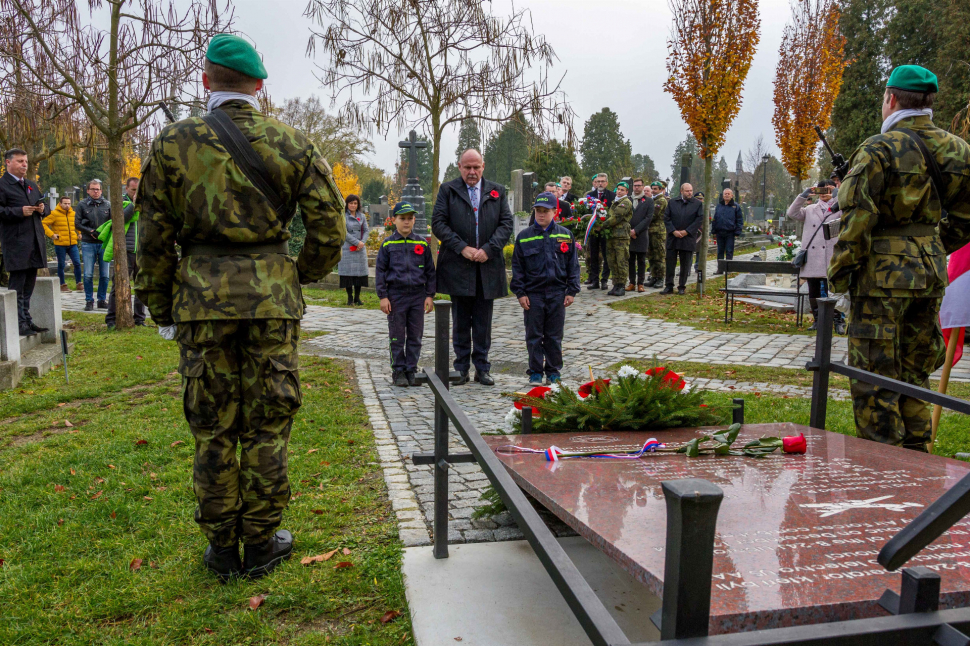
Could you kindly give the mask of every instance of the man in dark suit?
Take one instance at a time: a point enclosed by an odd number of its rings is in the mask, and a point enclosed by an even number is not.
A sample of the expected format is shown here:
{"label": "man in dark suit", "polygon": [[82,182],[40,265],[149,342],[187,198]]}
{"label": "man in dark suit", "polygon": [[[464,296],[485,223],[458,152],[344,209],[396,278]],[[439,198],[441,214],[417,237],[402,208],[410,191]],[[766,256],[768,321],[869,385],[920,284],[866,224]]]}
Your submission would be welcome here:
{"label": "man in dark suit", "polygon": [[555,216],[555,220],[558,221],[564,219],[568,219],[572,217],[572,212],[571,205],[561,197],[562,191],[560,186],[557,182],[547,182],[543,191],[552,193],[557,196],[557,208]]}
{"label": "man in dark suit", "polygon": [[631,228],[630,254],[629,261],[629,283],[626,287],[626,291],[632,291],[645,292],[646,257],[649,249],[649,233],[648,229],[654,217],[654,202],[650,191],[645,189],[643,178],[634,178],[633,183],[633,193],[631,197],[634,204],[634,209],[630,224]]}
{"label": "man in dark suit", "polygon": [[27,179],[28,160],[27,153],[23,149],[13,148],[4,153],[6,171],[0,181],[0,240],[4,253],[4,264],[10,275],[9,288],[17,293],[19,332],[21,336],[28,336],[48,330],[33,323],[28,309],[35,284],[38,269],[46,268],[46,244],[42,221],[45,208],[40,190],[36,183]]}
{"label": "man in dark suit", "polygon": [[573,181],[570,176],[563,176],[560,180],[560,185],[562,192],[561,198],[571,204],[579,198],[571,191]]}
{"label": "man in dark suit", "polygon": [[440,186],[432,216],[432,232],[439,241],[437,272],[437,292],[451,295],[453,306],[453,344],[456,357],[453,366],[463,375],[460,384],[467,383],[470,363],[474,363],[476,369],[475,380],[484,385],[493,385],[488,358],[491,340],[493,300],[507,295],[507,278],[503,249],[509,243],[513,230],[513,218],[503,186],[483,179],[484,161],[479,151],[468,148],[459,159],[460,178],[446,182]]}
{"label": "man in dark suit", "polygon": [[685,293],[687,278],[690,271],[691,257],[696,248],[695,237],[702,225],[703,211],[703,202],[693,197],[693,187],[686,183],[681,186],[681,196],[669,202],[664,214],[664,220],[667,233],[666,248],[666,284],[662,294],[673,294],[673,280],[678,257],[680,261],[680,270],[678,292],[681,296]]}
{"label": "man in dark suit", "polygon": [[[607,289],[610,271],[606,258],[607,237],[591,234],[588,244],[587,268],[588,278],[587,283],[589,289]],[[606,188],[608,181],[607,173],[598,173],[593,180],[594,188],[585,195],[591,197],[602,201],[607,210],[612,205],[615,198],[615,193]],[[600,274],[600,267],[602,263],[602,274]]]}

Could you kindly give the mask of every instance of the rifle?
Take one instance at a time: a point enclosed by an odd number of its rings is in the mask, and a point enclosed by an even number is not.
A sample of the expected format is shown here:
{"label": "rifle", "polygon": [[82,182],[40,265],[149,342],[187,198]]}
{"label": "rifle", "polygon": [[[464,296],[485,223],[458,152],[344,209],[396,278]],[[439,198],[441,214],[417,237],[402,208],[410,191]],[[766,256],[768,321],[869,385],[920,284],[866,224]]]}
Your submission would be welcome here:
{"label": "rifle", "polygon": [[159,104],[160,109],[161,109],[170,123],[174,123],[176,120],[175,116],[167,105],[164,101],[160,101]]}
{"label": "rifle", "polygon": [[831,158],[834,170],[840,181],[843,181],[848,171],[848,162],[842,155],[834,152],[827,141],[825,136],[821,129],[816,125],[814,129],[817,135]]}

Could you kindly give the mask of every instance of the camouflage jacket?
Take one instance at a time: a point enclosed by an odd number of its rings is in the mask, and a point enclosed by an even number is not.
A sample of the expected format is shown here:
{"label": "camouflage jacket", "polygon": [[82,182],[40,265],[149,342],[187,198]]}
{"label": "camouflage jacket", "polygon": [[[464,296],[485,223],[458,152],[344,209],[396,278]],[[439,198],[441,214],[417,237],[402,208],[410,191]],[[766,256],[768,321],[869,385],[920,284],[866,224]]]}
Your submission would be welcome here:
{"label": "camouflage jacket", "polygon": [[615,200],[609,209],[608,216],[602,224],[604,231],[607,231],[606,237],[616,239],[630,239],[630,224],[633,212],[633,205],[632,200],[627,196]]}
{"label": "camouflage jacket", "polygon": [[[850,170],[837,194],[842,211],[843,226],[828,269],[831,291],[871,297],[941,297],[947,285],[947,254],[970,242],[970,146],[961,139],[934,126],[930,118],[922,116],[903,119],[889,132],[871,137],[861,144],[850,159]],[[945,185],[942,201],[934,189],[926,163],[915,141],[897,128],[909,128],[920,135],[939,164]],[[891,229],[910,225],[938,226],[938,233],[905,232],[894,234]],[[941,221],[941,208],[948,212],[948,219]]]}
{"label": "camouflage jacket", "polygon": [[662,233],[666,238],[666,230],[664,222],[664,213],[668,203],[667,199],[662,193],[653,198],[655,207],[654,216],[648,228],[649,233]]}
{"label": "camouflage jacket", "polygon": [[300,285],[320,280],[337,264],[345,235],[344,202],[334,182],[329,165],[303,133],[257,111],[243,101],[231,101],[221,106],[248,138],[265,164],[285,203],[299,206],[307,234],[298,259],[279,253],[210,256],[194,255],[179,258],[175,245],[202,244],[230,247],[234,244],[285,243],[290,237],[288,225],[248,180],[201,118],[194,117],[166,126],[154,141],[143,167],[137,199],[141,211],[135,291],[158,324],[219,319],[301,319],[305,308]]}

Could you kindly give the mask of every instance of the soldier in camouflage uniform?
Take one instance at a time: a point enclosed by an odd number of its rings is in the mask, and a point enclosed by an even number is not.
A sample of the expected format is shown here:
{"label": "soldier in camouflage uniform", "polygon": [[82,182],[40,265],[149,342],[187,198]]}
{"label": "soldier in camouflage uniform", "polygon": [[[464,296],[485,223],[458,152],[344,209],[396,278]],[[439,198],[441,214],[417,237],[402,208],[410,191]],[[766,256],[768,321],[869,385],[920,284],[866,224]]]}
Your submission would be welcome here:
{"label": "soldier in camouflage uniform", "polygon": [[653,197],[655,208],[654,216],[648,228],[649,238],[649,244],[648,259],[650,267],[650,280],[646,283],[646,287],[659,287],[664,285],[666,257],[665,241],[667,234],[663,217],[668,202],[663,193],[666,186],[661,182],[655,180],[650,186]]}
{"label": "soldier in camouflage uniform", "polygon": [[[141,212],[135,290],[166,338],[177,337],[184,388],[184,412],[195,439],[194,488],[198,504],[195,518],[209,542],[202,562],[223,580],[244,573],[255,578],[269,572],[292,552],[292,534],[278,528],[291,495],[287,475],[287,445],[294,415],[301,405],[297,347],[304,304],[300,285],[320,280],[337,264],[345,232],[343,200],[327,163],[303,133],[259,112],[254,96],[267,74],[254,48],[241,38],[222,34],[212,38],[206,54],[204,86],[212,91],[209,110],[223,110],[251,143],[290,213],[282,216],[258,188],[252,184],[202,117],[188,118],[165,127],[153,143],[143,167],[137,202]],[[288,224],[298,205],[307,234],[298,258],[287,256]],[[238,541],[245,543],[244,560],[239,560]]]}
{"label": "soldier in camouflage uniform", "polygon": [[628,196],[629,186],[627,182],[621,180],[616,187],[616,197],[609,209],[608,216],[602,223],[603,230],[607,236],[607,265],[612,268],[613,287],[607,294],[614,296],[624,296],[629,272],[630,224],[634,209],[632,200]]}
{"label": "soldier in camouflage uniform", "polygon": [[[892,71],[884,97],[882,134],[868,138],[851,156],[850,169],[837,195],[843,212],[843,226],[828,271],[832,292],[849,292],[851,303],[848,332],[849,365],[924,387],[928,385],[928,376],[944,362],[944,345],[938,321],[939,308],[947,281],[947,254],[970,242],[970,147],[961,139],[934,126],[930,109],[938,88],[936,76],[918,66],[902,66]],[[854,380],[851,389],[858,437],[926,452],[931,430],[930,412],[925,402]],[[930,171],[916,140],[903,129],[917,133],[939,165],[943,179],[942,196],[935,190]],[[941,209],[949,213],[943,220]]]}

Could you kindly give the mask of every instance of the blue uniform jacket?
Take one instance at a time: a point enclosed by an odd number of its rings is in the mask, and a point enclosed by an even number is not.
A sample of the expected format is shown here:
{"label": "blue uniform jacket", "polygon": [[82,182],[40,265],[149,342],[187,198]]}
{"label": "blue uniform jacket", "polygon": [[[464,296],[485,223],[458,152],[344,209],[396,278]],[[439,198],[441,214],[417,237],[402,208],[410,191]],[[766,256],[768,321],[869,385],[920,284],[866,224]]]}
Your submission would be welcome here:
{"label": "blue uniform jacket", "polygon": [[576,244],[570,232],[563,227],[553,222],[548,230],[544,230],[536,223],[522,230],[516,237],[512,258],[512,278],[510,286],[513,293],[518,297],[545,290],[563,290],[568,295],[574,296],[580,292],[580,271]]}
{"label": "blue uniform jacket", "polygon": [[423,237],[412,232],[406,239],[395,230],[383,243],[378,253],[376,264],[376,288],[379,298],[388,298],[390,293],[409,291],[423,287],[427,296],[434,297],[436,290],[436,273],[430,247]]}

